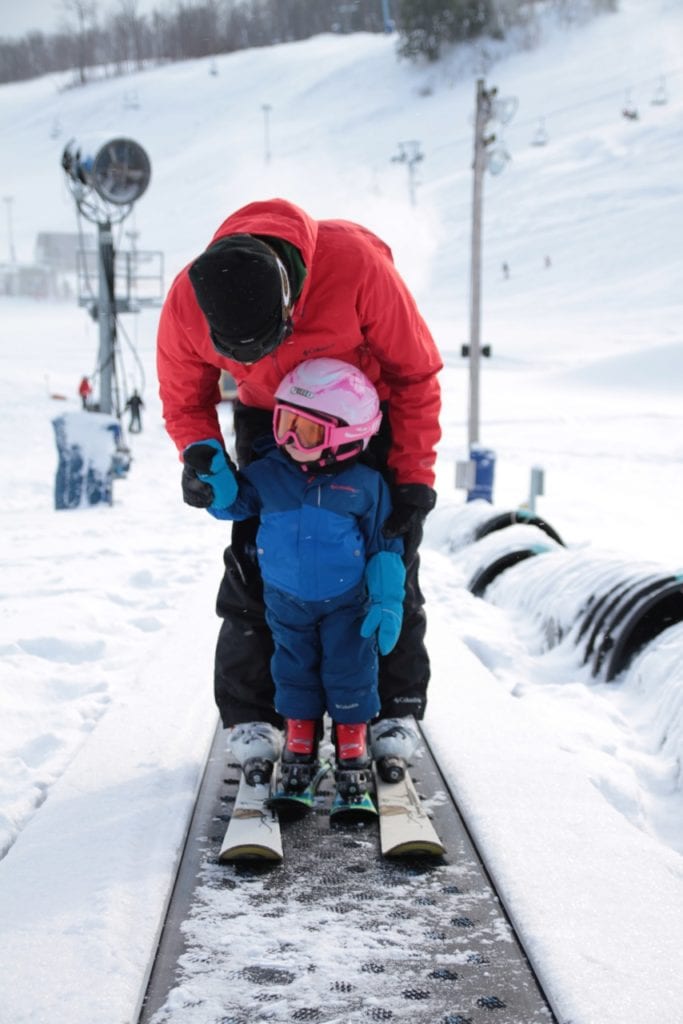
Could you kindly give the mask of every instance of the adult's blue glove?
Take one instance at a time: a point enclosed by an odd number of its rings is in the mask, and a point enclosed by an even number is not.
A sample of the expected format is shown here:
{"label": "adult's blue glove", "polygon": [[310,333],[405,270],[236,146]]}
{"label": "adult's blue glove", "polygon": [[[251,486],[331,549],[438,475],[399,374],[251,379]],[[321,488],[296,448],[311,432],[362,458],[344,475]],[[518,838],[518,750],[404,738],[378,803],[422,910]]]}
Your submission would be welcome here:
{"label": "adult's blue glove", "polygon": [[221,444],[216,439],[208,439],[188,445],[183,452],[184,465],[183,469],[182,486],[184,501],[191,506],[202,508],[224,509],[232,505],[238,495],[238,486],[235,474],[235,468]]}
{"label": "adult's blue glove", "polygon": [[400,634],[403,616],[405,567],[400,554],[382,550],[370,558],[367,565],[365,578],[371,606],[361,626],[361,635],[367,638],[376,633],[379,651],[383,655],[389,653],[395,645]]}

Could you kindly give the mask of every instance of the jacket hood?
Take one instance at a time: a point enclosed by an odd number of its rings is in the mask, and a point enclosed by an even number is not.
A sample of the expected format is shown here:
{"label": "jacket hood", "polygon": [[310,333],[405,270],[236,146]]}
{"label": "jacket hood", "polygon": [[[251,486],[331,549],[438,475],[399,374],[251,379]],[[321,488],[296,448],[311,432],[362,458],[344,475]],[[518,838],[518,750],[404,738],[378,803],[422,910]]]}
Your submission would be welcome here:
{"label": "jacket hood", "polygon": [[234,234],[268,235],[283,239],[296,247],[300,252],[310,276],[310,272],[317,242],[318,222],[312,218],[303,210],[287,200],[276,198],[269,200],[253,202],[231,214],[220,226],[212,239],[212,243],[224,236]]}
{"label": "jacket hood", "polygon": [[253,202],[231,214],[217,229],[210,244],[224,236],[241,233],[262,236],[270,236],[282,239],[296,247],[300,253],[307,271],[302,290],[297,299],[297,306],[302,310],[309,289],[318,233],[318,222],[299,207],[285,199],[276,198],[268,200]]}

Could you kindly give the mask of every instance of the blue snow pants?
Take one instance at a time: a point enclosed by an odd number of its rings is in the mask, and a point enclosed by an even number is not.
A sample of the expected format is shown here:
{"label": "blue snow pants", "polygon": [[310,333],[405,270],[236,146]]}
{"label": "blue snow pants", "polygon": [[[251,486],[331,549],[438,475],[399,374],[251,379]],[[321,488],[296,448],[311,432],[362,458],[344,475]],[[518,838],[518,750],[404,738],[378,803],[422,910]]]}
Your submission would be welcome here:
{"label": "blue snow pants", "polygon": [[378,714],[380,707],[378,692],[378,657],[375,637],[361,638],[360,627],[368,608],[365,584],[360,585],[335,598],[317,601],[304,601],[266,585],[264,589],[267,622],[271,630],[275,646],[271,667],[275,688],[275,708],[284,718],[321,719],[326,710],[334,722],[355,723],[368,721]]}

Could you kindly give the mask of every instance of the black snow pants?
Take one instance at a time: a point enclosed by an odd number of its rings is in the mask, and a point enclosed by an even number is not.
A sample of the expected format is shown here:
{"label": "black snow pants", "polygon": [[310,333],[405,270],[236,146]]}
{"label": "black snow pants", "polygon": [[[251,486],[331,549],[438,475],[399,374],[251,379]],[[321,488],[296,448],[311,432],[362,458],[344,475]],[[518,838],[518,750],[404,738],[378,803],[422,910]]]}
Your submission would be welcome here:
{"label": "black snow pants", "polygon": [[[257,518],[233,523],[231,543],[224,553],[225,572],[219,588],[216,606],[217,615],[222,619],[215,655],[214,693],[223,724],[225,728],[247,721],[268,721],[280,727],[281,719],[274,708],[274,686],[270,670],[273,642],[265,618],[262,582],[256,556]],[[419,586],[419,548],[423,529],[419,527],[404,538],[406,572],[403,626],[399,639],[392,652],[379,658],[380,717],[399,717],[411,714],[418,719],[423,718],[430,672],[429,660],[424,641],[426,626],[423,596]],[[242,468],[258,457],[258,441],[272,437],[272,413],[235,402],[234,411],[235,448],[238,465]],[[387,460],[391,442],[389,420],[385,410],[380,431],[372,440],[360,460],[380,471],[391,484]]]}

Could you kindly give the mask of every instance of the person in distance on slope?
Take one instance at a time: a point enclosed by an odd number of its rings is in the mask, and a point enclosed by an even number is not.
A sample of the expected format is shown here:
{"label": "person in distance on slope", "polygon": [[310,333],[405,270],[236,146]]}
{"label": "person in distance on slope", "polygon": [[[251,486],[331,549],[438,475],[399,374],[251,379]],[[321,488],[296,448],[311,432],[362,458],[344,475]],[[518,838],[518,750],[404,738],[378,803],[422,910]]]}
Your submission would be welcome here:
{"label": "person in distance on slope", "polygon": [[92,388],[88,376],[83,376],[79,384],[78,393],[81,399],[83,411],[89,409],[89,400],[92,393]]}
{"label": "person in distance on slope", "polygon": [[[305,361],[286,375],[276,391],[273,424],[274,445],[238,474],[219,442],[212,438],[190,444],[183,456],[201,480],[214,484],[215,499],[208,511],[218,519],[244,520],[258,515],[257,557],[263,579],[266,616],[275,643],[271,666],[275,689],[275,710],[286,720],[281,769],[282,785],[286,791],[299,792],[310,783],[318,764],[317,751],[326,711],[334,723],[337,789],[345,798],[358,799],[367,792],[371,772],[365,723],[378,714],[377,649],[387,655],[400,635],[405,576],[402,539],[385,537],[381,530],[391,510],[389,490],[380,473],[356,461],[380,426],[382,416],[376,390],[361,370],[341,360],[322,358]],[[266,781],[272,773],[272,760],[251,756],[241,765],[249,783]]]}
{"label": "person in distance on slope", "polygon": [[141,410],[144,406],[143,400],[135,388],[132,394],[126,403],[125,408],[130,411],[130,416],[129,429],[130,433],[136,433],[141,432],[142,428],[141,417]]}
{"label": "person in distance on slope", "polygon": [[[440,436],[439,353],[415,302],[395,268],[389,246],[363,226],[345,220],[317,220],[284,198],[251,203],[222,222],[208,248],[176,277],[162,309],[158,337],[158,373],[166,427],[181,455],[192,442],[211,439],[223,444],[216,408],[220,370],[227,370],[237,382],[238,398],[234,407],[235,452],[239,468],[246,468],[272,441],[273,396],[284,374],[309,357],[322,356],[341,359],[362,369],[376,387],[384,413],[381,427],[359,459],[381,471],[390,486],[393,510],[383,529],[387,537],[403,537],[406,574],[403,626],[396,647],[379,661],[380,713],[370,727],[373,756],[410,757],[418,738],[414,720],[424,717],[430,664],[424,642],[426,622],[418,574],[423,521],[435,503],[434,476],[435,446]],[[217,597],[217,611],[222,621],[215,654],[215,697],[234,752],[241,760],[258,753],[271,754],[282,722],[274,706],[270,661],[273,641],[265,619],[255,541],[257,518],[233,523],[231,544],[223,554],[226,569]],[[185,462],[182,480],[184,501],[196,507],[209,507],[215,499],[213,484],[199,479],[194,468]]]}

